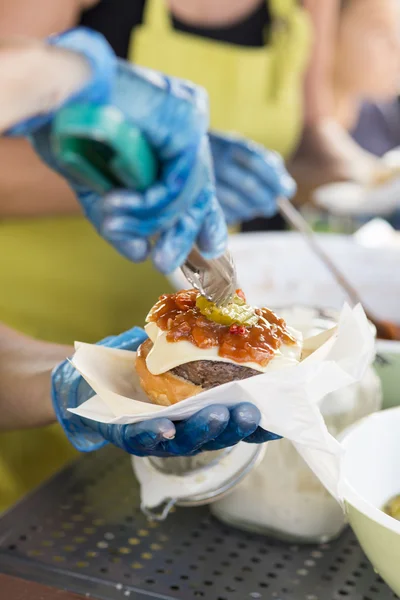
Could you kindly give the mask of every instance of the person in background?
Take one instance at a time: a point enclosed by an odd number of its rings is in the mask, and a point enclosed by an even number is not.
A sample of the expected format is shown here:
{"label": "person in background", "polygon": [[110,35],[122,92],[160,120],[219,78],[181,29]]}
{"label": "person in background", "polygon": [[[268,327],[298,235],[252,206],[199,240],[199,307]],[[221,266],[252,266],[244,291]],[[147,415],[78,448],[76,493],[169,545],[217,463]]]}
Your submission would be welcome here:
{"label": "person in background", "polygon": [[[172,75],[189,78],[207,89],[211,100],[211,127],[225,134],[234,131],[279,152],[289,163],[289,167],[300,188],[295,200],[300,204],[308,200],[317,185],[340,180],[364,180],[372,171],[381,169],[379,162],[352,140],[346,129],[336,120],[335,108],[336,104],[332,80],[341,4],[341,0],[236,0],[232,2],[225,0],[101,0],[82,15],[82,22],[104,33],[118,54],[140,64],[164,71]],[[231,223],[241,219],[243,231],[258,229],[283,229],[285,225],[279,214],[268,218],[251,219],[251,211],[243,202],[243,211],[230,211],[230,205],[237,205],[235,198],[246,192],[240,178],[230,173],[225,164],[235,151],[231,143],[222,143],[219,137],[211,135],[211,145],[214,158],[218,196]],[[163,53],[156,52],[161,45]]]}
{"label": "person in background", "polygon": [[[399,6],[397,0],[328,0],[322,3],[316,0],[304,0],[314,21],[315,39],[311,62],[316,62],[315,68],[309,68],[306,104],[305,125],[301,142],[288,168],[299,186],[296,200],[300,205],[309,201],[315,188],[324,184],[339,181],[355,181],[367,185],[374,173],[380,174],[387,169],[378,158],[379,154],[371,151],[374,134],[372,130],[368,135],[367,118],[363,116],[366,127],[362,136],[357,125],[358,116],[363,100],[377,101],[392,98],[397,94],[400,55],[399,16]],[[366,115],[370,116],[372,110],[378,117],[378,111],[365,107]],[[369,134],[370,145],[363,143]]]}
{"label": "person in background", "polygon": [[363,148],[369,152],[379,157],[383,156],[388,152],[400,146],[400,99],[396,96],[390,100],[373,102],[371,101],[366,101],[362,103],[356,123],[351,130],[351,134],[354,140]]}
{"label": "person in background", "polygon": [[[47,163],[64,174],[52,157],[51,124],[55,107],[59,107],[68,95],[69,58],[75,64],[83,54],[82,62],[92,70],[88,80],[84,80],[85,70],[79,62],[80,84],[70,100],[105,104],[109,102],[123,113],[126,119],[141,130],[153,147],[161,165],[158,181],[142,194],[127,190],[117,190],[102,198],[71,179],[70,184],[87,218],[107,241],[124,256],[135,262],[143,261],[151,251],[152,261],[160,272],[169,272],[181,264],[196,241],[204,255],[211,257],[221,254],[226,244],[226,226],[222,211],[216,199],[207,132],[207,100],[203,90],[187,82],[123,63],[117,64],[110,48],[98,33],[80,29],[49,39],[50,46],[34,42],[21,74],[10,61],[14,56],[4,44],[0,45],[2,93],[2,125],[6,121],[7,111],[28,111],[23,121],[16,124],[8,133],[14,135],[31,135],[35,148]],[[66,360],[54,369],[52,380],[53,408],[50,409],[49,374],[63,352],[71,352],[71,348],[35,341],[2,325],[1,410],[0,428],[5,432],[0,437],[1,505],[5,507],[72,455],[67,438],[80,450],[93,450],[110,441],[129,451],[174,455],[230,445],[256,431],[260,416],[251,405],[235,407],[232,413],[223,407],[214,406],[177,426],[164,420],[156,420],[133,430],[129,427],[94,428],[72,418],[67,409],[89,398],[90,390]],[[103,294],[95,299],[84,286],[91,273],[81,270],[89,253],[94,269],[102,267],[96,262],[102,256],[73,229],[65,256],[60,251],[58,238],[33,237],[38,250],[49,248],[58,261],[48,273],[49,262],[36,264],[49,279],[48,289],[38,289],[46,280],[35,270],[36,295],[44,302],[56,301],[53,314],[71,330],[70,336],[78,337],[80,315],[68,310],[69,292],[87,293],[94,308],[113,291],[114,280],[105,278]],[[144,339],[144,331],[134,328],[98,343],[133,349]],[[79,287],[53,299],[52,292],[73,280],[75,264],[67,259],[77,243],[82,253],[77,259],[80,278]],[[264,163],[276,191],[271,190],[271,198],[281,190],[281,178],[292,184],[281,164],[275,158],[273,163]],[[32,301],[32,291],[25,285],[23,309],[32,310],[31,322],[40,328],[46,325],[48,316],[52,332],[51,315],[36,314]],[[8,431],[17,428],[31,428],[54,422],[55,414],[64,427],[65,438],[60,429],[32,429],[28,431]],[[25,260],[25,239],[17,222],[17,258]],[[29,41],[12,40],[11,48],[21,60]],[[262,159],[258,151],[246,148],[246,159],[258,159],[258,168]],[[59,230],[50,219],[41,233],[53,234]],[[26,284],[24,268],[31,266],[22,262],[20,269],[21,283]],[[6,269],[14,257],[5,251],[4,264]],[[131,325],[132,306],[123,318]],[[15,284],[18,292],[18,272],[9,284]],[[8,82],[16,88],[10,98]],[[10,244],[6,237],[2,241],[5,250]],[[95,322],[93,327],[104,328],[105,324]],[[20,382],[14,389],[12,383],[16,377]],[[136,286],[140,285],[132,272],[132,278]],[[4,232],[10,233],[5,222]],[[1,143],[15,140],[3,139]]]}
{"label": "person in background", "polygon": [[[400,5],[398,0],[382,0],[378,2],[371,0],[343,0],[341,17],[339,26],[334,79],[337,118],[351,134],[353,139],[365,150],[375,156],[382,157],[388,152],[400,146],[400,102],[398,97],[400,86]],[[400,229],[400,211],[396,210],[392,215],[384,215],[396,229]]]}
{"label": "person in background", "polygon": [[398,94],[400,86],[400,3],[396,0],[343,0],[336,47],[334,71],[334,88],[335,116],[338,122],[351,133],[354,139],[366,150],[377,156],[381,156],[400,143],[400,127]]}
{"label": "person in background", "polygon": [[[359,174],[362,181],[375,173],[384,175],[388,168],[378,159],[390,150],[400,145],[400,106],[398,98],[400,75],[400,5],[397,0],[342,0],[340,4],[340,16],[335,37],[335,50],[332,70],[333,114],[337,125],[353,139],[352,152],[356,153],[358,148],[362,149],[365,160],[370,169]],[[337,180],[346,179],[344,170],[336,170]],[[390,217],[392,224],[399,226],[399,218],[397,214]],[[343,146],[350,143],[342,133]],[[362,223],[371,217],[366,216],[360,219]]]}

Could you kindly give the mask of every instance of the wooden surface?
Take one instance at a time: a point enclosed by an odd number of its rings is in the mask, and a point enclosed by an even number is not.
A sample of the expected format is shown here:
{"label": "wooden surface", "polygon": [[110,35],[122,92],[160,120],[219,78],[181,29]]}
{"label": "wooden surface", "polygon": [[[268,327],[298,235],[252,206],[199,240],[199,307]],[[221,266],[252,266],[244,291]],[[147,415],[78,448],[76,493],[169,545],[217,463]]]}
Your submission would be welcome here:
{"label": "wooden surface", "polygon": [[40,584],[0,574],[0,597],[5,600],[84,600],[82,596],[79,596],[70,592],[44,586]]}

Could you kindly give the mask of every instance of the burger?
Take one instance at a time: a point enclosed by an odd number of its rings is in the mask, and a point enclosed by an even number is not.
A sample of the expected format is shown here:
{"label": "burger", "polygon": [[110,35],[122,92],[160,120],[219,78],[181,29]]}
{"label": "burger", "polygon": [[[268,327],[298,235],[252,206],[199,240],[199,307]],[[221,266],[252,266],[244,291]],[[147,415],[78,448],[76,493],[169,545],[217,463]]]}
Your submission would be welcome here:
{"label": "burger", "polygon": [[218,307],[193,289],[161,296],[147,316],[145,329],[149,337],[138,349],[136,356],[136,370],[143,388],[152,403],[168,406],[225,383],[249,378],[273,369],[296,364],[300,361],[302,346],[302,335],[290,327],[272,311],[266,308],[255,308],[247,304],[243,292],[238,289],[231,303],[226,306]]}

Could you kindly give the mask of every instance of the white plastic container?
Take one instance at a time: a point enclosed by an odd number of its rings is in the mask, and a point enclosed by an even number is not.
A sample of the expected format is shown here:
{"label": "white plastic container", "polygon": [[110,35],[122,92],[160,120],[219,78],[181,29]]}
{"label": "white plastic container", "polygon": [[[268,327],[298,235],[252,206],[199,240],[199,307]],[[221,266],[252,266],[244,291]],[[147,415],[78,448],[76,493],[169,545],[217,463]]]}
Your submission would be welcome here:
{"label": "white plastic container", "polygon": [[[324,542],[338,536],[345,525],[345,519],[341,508],[320,483],[288,440],[280,440],[268,444],[268,450],[259,464],[250,474],[227,495],[211,505],[211,512],[221,520],[242,529],[274,536],[281,539],[307,543]],[[371,366],[360,383],[324,397],[320,407],[329,431],[335,436],[360,419],[381,408],[382,394],[380,381]],[[336,315],[325,311],[321,312],[316,309],[295,308],[278,311],[289,324],[302,331],[305,337],[332,327]]]}

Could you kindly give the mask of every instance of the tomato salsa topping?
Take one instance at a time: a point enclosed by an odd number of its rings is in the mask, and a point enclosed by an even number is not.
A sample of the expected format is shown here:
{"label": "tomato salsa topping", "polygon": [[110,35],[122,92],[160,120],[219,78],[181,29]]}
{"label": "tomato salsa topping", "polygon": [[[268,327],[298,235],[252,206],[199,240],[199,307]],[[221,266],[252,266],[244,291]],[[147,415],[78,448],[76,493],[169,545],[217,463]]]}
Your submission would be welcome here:
{"label": "tomato salsa topping", "polygon": [[[184,340],[188,341],[202,349],[217,347],[219,356],[230,359],[238,363],[254,362],[264,366],[268,364],[282,344],[293,345],[297,342],[287,330],[285,321],[266,308],[252,309],[257,318],[251,320],[252,326],[234,322],[229,325],[221,324],[202,314],[198,306],[199,292],[193,289],[179,292],[175,294],[166,294],[161,296],[150,312],[147,318],[148,322],[154,322],[163,331],[167,331],[167,341],[176,342]],[[238,295],[242,303],[244,296]]]}

